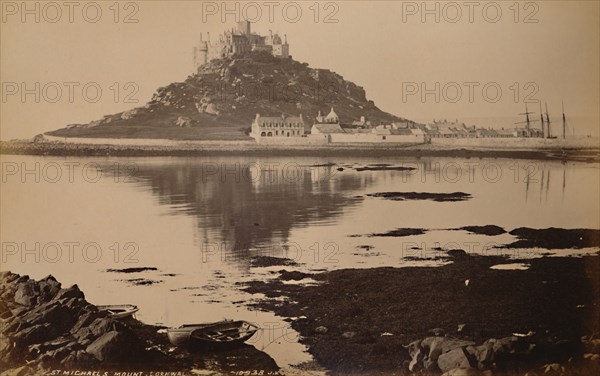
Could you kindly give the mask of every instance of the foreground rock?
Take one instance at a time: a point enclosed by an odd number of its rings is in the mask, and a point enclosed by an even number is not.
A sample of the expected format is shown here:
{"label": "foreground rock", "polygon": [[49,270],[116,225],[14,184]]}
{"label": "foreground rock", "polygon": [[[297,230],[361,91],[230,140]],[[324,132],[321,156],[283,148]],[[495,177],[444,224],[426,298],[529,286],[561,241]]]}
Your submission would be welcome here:
{"label": "foreground rock", "polygon": [[[532,374],[569,375],[567,374],[595,375],[600,374],[599,349],[594,347],[597,339],[585,337],[578,341],[559,340],[533,335],[529,336],[511,336],[498,339],[491,338],[478,345],[473,342],[449,337],[428,337],[422,340],[417,340],[407,346],[411,359],[408,367],[410,372],[442,373],[447,376],[454,375],[505,374],[509,375],[526,374],[528,370]],[[585,356],[581,356],[581,351],[585,352]],[[562,363],[554,363],[558,359]]]}
{"label": "foreground rock", "polygon": [[24,364],[33,369],[56,367],[79,367],[96,368],[101,364],[105,366],[121,364],[126,358],[129,364],[147,361],[149,352],[145,351],[143,342],[128,325],[108,317],[107,312],[101,312],[93,305],[87,302],[77,285],[65,288],[52,276],[36,281],[31,278],[3,271],[0,275],[0,317],[3,321],[0,348],[0,365],[5,369]]}
{"label": "foreground rock", "polygon": [[[0,272],[0,370],[8,370],[6,374],[25,375],[42,374],[50,369],[71,370],[162,371],[188,371],[193,368],[210,369],[220,372],[228,372],[232,370],[256,369],[277,370],[277,366],[271,358],[251,346],[244,346],[228,353],[214,354],[191,354],[186,351],[171,346],[165,334],[156,333],[161,328],[143,324],[133,319],[123,321],[114,319],[87,301],[77,285],[65,289],[54,277],[49,276],[38,281],[9,272]],[[234,365],[230,358],[237,359]]]}

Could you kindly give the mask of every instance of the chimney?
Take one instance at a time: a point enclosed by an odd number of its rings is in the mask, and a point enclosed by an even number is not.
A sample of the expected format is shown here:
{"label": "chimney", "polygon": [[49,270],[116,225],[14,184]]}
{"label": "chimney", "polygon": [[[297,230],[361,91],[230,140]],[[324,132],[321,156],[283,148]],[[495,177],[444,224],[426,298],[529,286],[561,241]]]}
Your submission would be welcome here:
{"label": "chimney", "polygon": [[210,32],[207,32],[207,41],[210,42]]}
{"label": "chimney", "polygon": [[272,31],[273,30],[269,29],[269,36],[272,37],[273,35]]}
{"label": "chimney", "polygon": [[202,44],[203,40],[203,36],[201,32],[200,34],[200,44]]}
{"label": "chimney", "polygon": [[286,43],[287,45],[287,34],[284,34],[285,45]]}
{"label": "chimney", "polygon": [[281,114],[282,119],[285,119],[285,115],[282,111],[282,116]]}

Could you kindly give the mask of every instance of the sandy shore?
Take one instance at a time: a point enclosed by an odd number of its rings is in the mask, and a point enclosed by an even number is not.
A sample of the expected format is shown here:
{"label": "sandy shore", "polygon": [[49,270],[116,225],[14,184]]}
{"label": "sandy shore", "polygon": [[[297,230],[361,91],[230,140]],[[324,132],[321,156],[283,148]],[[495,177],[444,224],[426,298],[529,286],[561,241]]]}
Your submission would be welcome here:
{"label": "sandy shore", "polygon": [[374,157],[391,156],[424,157],[495,158],[505,158],[543,160],[563,160],[593,162],[600,162],[600,145],[596,147],[564,147],[552,146],[536,148],[513,148],[500,146],[496,147],[465,147],[427,144],[411,145],[370,145],[362,144],[315,146],[287,146],[261,145],[251,142],[195,143],[159,146],[155,145],[100,145],[51,142],[9,141],[11,142],[0,142],[0,154],[70,156],[122,156],[127,157],[150,156],[277,156],[350,156]]}

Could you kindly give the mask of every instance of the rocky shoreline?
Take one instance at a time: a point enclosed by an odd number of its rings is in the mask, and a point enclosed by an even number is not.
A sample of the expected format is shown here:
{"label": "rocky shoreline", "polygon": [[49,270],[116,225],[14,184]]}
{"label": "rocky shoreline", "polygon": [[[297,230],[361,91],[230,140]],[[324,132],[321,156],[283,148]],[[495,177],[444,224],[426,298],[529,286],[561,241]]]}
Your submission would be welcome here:
{"label": "rocky shoreline", "polygon": [[[600,256],[568,257],[547,257],[520,261],[528,263],[528,270],[499,270],[491,267],[517,261],[495,256],[473,256],[460,251],[450,251],[446,256],[452,263],[439,267],[344,269],[312,274],[281,270],[277,279],[268,282],[257,281],[241,284],[240,288],[249,293],[263,293],[267,298],[254,304],[255,308],[271,311],[288,319],[317,362],[334,375],[412,374],[456,376],[463,375],[600,375]],[[170,345],[162,327],[143,324],[135,319],[117,320],[89,303],[76,285],[64,289],[52,275],[38,281],[9,272],[0,272],[0,319],[2,324],[0,344],[0,368],[8,375],[36,375],[58,370],[80,370],[88,372],[137,372],[141,375],[163,372],[178,372],[182,374],[239,374],[262,370],[264,375],[282,372],[271,357],[249,345],[230,351],[210,354],[192,353]],[[295,266],[286,259],[258,258],[252,262],[265,266]],[[286,284],[287,280],[303,280],[314,279],[316,284]]]}
{"label": "rocky shoreline", "polygon": [[[600,256],[558,258],[552,257],[520,261],[529,264],[528,270],[498,270],[491,266],[519,262],[496,256],[472,256],[455,250],[447,255],[453,263],[439,267],[380,268],[370,269],[345,269],[313,274],[281,271],[279,278],[271,282],[255,281],[243,286],[246,292],[265,294],[267,298],[255,304],[256,308],[274,312],[290,321],[317,361],[337,375],[406,374],[444,375],[600,375]],[[284,280],[313,278],[318,284],[305,285],[287,284]]]}
{"label": "rocky shoreline", "polygon": [[126,320],[113,318],[106,312],[99,311],[97,307],[87,302],[83,293],[76,285],[64,289],[54,277],[49,276],[38,281],[9,272],[0,272],[0,320],[1,326],[0,349],[0,370],[3,375],[35,375],[74,370],[87,374],[96,371],[118,373],[135,372],[139,375],[154,373],[192,374],[192,370],[201,370],[204,375],[220,374],[252,370],[261,370],[275,374],[280,370],[273,359],[248,344],[237,349],[215,353],[191,353],[184,349],[174,347],[169,343],[163,327],[148,325],[132,318]]}
{"label": "rocky shoreline", "polygon": [[99,145],[50,142],[14,141],[0,141],[0,154],[11,155],[75,156],[108,156],[131,157],[170,156],[320,156],[328,157],[341,156],[381,157],[386,156],[478,158],[499,158],[593,162],[600,161],[600,148],[557,147],[522,149],[496,147],[467,148],[430,145],[363,145],[359,144],[327,146],[264,146],[249,142],[223,142],[222,145],[215,141],[204,144],[186,144],[184,140],[177,146],[168,145],[160,146],[138,145]]}

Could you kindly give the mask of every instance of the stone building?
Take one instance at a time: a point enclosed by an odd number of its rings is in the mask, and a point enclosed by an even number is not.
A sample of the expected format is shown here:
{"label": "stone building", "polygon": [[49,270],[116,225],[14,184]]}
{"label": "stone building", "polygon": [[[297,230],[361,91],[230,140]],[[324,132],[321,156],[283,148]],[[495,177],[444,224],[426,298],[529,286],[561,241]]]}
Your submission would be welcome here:
{"label": "stone building", "polygon": [[263,117],[258,113],[252,124],[250,136],[258,140],[265,137],[301,137],[305,134],[304,121],[301,114],[297,117],[287,117],[283,114],[279,117]]}
{"label": "stone building", "polygon": [[358,143],[369,143],[373,144],[394,143],[424,143],[427,139],[425,133],[419,129],[409,129],[408,125],[400,124],[380,125],[373,128],[365,128],[367,121],[363,116],[359,124],[353,123],[353,127],[349,127],[343,128],[340,124],[340,120],[333,107],[327,116],[323,116],[320,111],[317,116],[309,137],[323,137],[327,144]]}
{"label": "stone building", "polygon": [[328,115],[324,117],[324,115],[323,117],[320,111],[319,111],[315,121],[315,124],[340,124],[340,121],[338,116],[334,110],[333,106]]}
{"label": "stone building", "polygon": [[202,34],[200,36],[200,42],[198,46],[194,47],[194,68],[196,69],[211,60],[227,57],[251,51],[265,51],[271,53],[274,57],[289,58],[289,46],[287,42],[287,37],[285,34],[283,39],[277,34],[273,34],[270,29],[268,36],[262,36],[251,31],[251,23],[248,21],[242,21],[237,23],[237,27],[226,31],[218,36],[217,40],[211,42],[210,33],[207,34],[207,41],[204,40]]}

